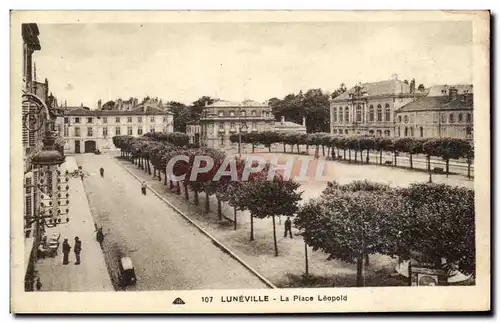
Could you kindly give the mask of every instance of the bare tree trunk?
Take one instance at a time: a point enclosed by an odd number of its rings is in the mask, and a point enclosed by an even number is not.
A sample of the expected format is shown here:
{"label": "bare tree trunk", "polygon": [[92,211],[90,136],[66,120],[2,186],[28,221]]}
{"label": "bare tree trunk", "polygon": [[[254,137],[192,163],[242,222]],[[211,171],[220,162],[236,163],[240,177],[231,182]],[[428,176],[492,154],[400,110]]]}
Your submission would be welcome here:
{"label": "bare tree trunk", "polygon": [[187,200],[189,200],[189,192],[187,182],[182,185],[184,186],[185,198]]}
{"label": "bare tree trunk", "polygon": [[199,195],[197,190],[194,190],[194,203],[195,205],[199,205]]}
{"label": "bare tree trunk", "polygon": [[210,201],[208,192],[206,192],[205,208],[205,212],[208,213],[209,213],[210,209]]}
{"label": "bare tree trunk", "polygon": [[233,209],[234,211],[234,220],[233,222],[234,226],[234,230],[238,229],[237,228],[237,209],[234,205]]}
{"label": "bare tree trunk", "polygon": [[253,221],[253,216],[250,212],[251,223],[250,221],[250,241],[254,241],[254,236]]}
{"label": "bare tree trunk", "polygon": [[449,159],[446,159],[446,176],[448,179],[449,173]]}
{"label": "bare tree trunk", "polygon": [[363,253],[361,253],[357,258],[357,275],[356,286],[359,287],[364,287],[364,274]]}
{"label": "bare tree trunk", "polygon": [[218,220],[221,221],[222,219],[222,204],[220,200],[218,198],[217,200],[217,208]]}
{"label": "bare tree trunk", "polygon": [[180,183],[180,181],[177,181],[176,189],[176,193],[179,195],[181,194]]}
{"label": "bare tree trunk", "polygon": [[308,257],[308,253],[307,244],[304,240],[305,252],[305,278],[308,279],[309,277],[309,270]]}
{"label": "bare tree trunk", "polygon": [[278,249],[276,233],[275,220],[275,215],[272,216],[273,228],[273,235],[275,251],[275,257],[279,256],[278,255]]}

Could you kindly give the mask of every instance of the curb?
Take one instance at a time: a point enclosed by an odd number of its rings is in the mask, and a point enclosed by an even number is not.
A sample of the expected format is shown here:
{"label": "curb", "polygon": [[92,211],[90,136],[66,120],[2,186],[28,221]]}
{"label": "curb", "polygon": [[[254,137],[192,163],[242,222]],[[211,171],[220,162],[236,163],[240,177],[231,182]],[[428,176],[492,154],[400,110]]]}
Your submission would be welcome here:
{"label": "curb", "polygon": [[[189,222],[194,226],[202,233],[210,239],[211,239],[214,244],[223,251],[228,254],[237,261],[269,287],[273,289],[277,289],[277,287],[259,273],[239,257],[235,254],[227,247],[219,241],[180,210],[166,199],[159,193],[154,189],[147,184],[146,185],[150,191],[151,191],[165,203]],[[144,181],[127,168],[123,165],[119,165],[124,169],[136,179],[141,182]]]}

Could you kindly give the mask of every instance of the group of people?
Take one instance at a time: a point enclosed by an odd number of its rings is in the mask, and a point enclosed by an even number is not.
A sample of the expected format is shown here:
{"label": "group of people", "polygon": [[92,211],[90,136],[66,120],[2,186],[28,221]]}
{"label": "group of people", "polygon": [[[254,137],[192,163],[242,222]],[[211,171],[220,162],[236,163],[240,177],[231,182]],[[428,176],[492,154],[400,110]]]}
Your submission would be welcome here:
{"label": "group of people", "polygon": [[[63,259],[63,265],[65,265],[69,264],[69,254],[72,248],[68,241],[68,238],[65,238],[62,245]],[[81,241],[79,237],[75,237],[74,240],[75,241],[74,246],[74,251],[76,260],[75,265],[79,265],[80,263],[80,254],[82,250],[82,245]]]}

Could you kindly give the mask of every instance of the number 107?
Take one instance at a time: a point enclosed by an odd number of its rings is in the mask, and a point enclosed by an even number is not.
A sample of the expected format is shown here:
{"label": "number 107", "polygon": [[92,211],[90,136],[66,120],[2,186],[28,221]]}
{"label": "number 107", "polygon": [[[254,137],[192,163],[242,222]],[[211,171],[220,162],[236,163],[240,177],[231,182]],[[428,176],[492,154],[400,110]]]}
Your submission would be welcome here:
{"label": "number 107", "polygon": [[211,303],[213,301],[213,297],[211,296],[207,297],[203,297],[201,298],[203,303]]}

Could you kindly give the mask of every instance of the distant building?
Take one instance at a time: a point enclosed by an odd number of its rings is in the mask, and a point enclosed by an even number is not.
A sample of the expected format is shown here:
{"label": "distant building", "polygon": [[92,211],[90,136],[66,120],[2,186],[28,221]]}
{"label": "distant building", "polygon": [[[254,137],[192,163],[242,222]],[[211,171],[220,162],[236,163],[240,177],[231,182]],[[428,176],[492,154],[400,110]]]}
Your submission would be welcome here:
{"label": "distant building", "polygon": [[[274,117],[271,111],[271,107],[266,103],[262,103],[251,100],[246,100],[239,102],[221,100],[217,100],[212,104],[206,106],[199,122],[200,127],[198,129],[192,125],[188,131],[194,131],[197,129],[200,131],[200,145],[215,148],[228,148],[231,146],[230,135],[238,133],[271,131],[274,129]],[[195,137],[195,133],[190,137]]]}
{"label": "distant building", "polygon": [[93,152],[97,149],[103,151],[115,148],[112,141],[112,136],[123,135],[128,135],[137,137],[149,132],[173,132],[173,116],[171,112],[165,111],[150,107],[139,106],[131,110],[124,111],[99,109],[95,110],[91,110],[83,106],[77,107],[67,107],[64,111],[64,137],[65,141],[64,150],[70,153],[76,153]]}
{"label": "distant building", "polygon": [[285,121],[285,117],[283,116],[282,115],[280,122],[275,122],[274,129],[275,132],[284,133],[291,133],[289,132],[298,133],[307,133],[305,121],[306,121],[304,116],[302,124],[303,125],[288,121]]}
{"label": "distant building", "polygon": [[434,86],[430,88],[428,96],[419,98],[413,102],[407,104],[400,108],[396,112],[396,137],[402,137],[433,138],[445,138],[443,137],[457,138],[469,140],[473,140],[473,100],[472,85],[450,86]]}
{"label": "distant building", "polygon": [[381,137],[382,136],[387,137],[394,136],[395,126],[395,111],[401,107],[427,94],[415,87],[415,79],[410,82],[398,80],[397,75],[393,75],[391,80],[359,84],[340,95],[330,100],[330,117],[331,133],[334,135],[368,135]]}

